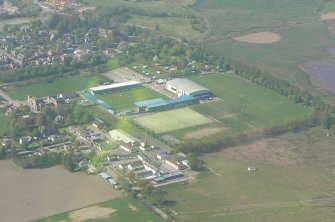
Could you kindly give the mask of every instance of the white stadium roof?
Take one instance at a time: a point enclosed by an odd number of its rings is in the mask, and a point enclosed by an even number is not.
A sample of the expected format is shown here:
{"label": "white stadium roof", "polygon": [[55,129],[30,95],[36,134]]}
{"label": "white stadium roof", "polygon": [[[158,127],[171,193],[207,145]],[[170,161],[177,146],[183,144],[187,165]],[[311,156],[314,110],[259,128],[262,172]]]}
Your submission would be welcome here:
{"label": "white stadium roof", "polygon": [[129,81],[127,82],[117,83],[108,85],[104,85],[96,87],[90,88],[91,91],[96,92],[94,91],[99,91],[113,89],[124,87],[128,86],[137,85],[140,83],[136,81]]}
{"label": "white stadium roof", "polygon": [[180,90],[184,91],[187,95],[190,95],[199,92],[209,92],[209,89],[206,88],[188,79],[182,78],[177,78],[166,82],[166,84],[172,86],[177,89]]}

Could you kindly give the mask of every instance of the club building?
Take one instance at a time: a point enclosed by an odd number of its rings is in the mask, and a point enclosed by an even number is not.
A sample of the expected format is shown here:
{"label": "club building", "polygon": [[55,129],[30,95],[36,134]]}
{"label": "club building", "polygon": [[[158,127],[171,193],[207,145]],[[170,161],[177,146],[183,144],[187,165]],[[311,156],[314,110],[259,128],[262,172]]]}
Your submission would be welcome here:
{"label": "club building", "polygon": [[196,98],[205,98],[211,96],[210,90],[190,80],[183,78],[177,78],[166,82],[166,89],[176,94],[180,97],[187,95],[188,96],[192,96]]}

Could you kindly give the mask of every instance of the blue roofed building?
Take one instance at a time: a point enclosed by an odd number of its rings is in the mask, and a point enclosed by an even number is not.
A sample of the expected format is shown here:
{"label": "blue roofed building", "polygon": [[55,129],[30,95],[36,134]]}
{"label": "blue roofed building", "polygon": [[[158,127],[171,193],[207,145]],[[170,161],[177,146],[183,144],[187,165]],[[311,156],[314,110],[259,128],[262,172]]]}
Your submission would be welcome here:
{"label": "blue roofed building", "polygon": [[161,98],[157,98],[155,99],[142,101],[134,103],[134,104],[137,108],[139,112],[147,111],[148,112],[163,111],[167,109],[167,107],[168,103],[164,100]]}
{"label": "blue roofed building", "polygon": [[189,105],[191,105],[195,103],[197,101],[195,97],[191,95],[186,95],[179,97],[175,99],[172,99],[167,101],[169,108],[173,108],[182,107]]}

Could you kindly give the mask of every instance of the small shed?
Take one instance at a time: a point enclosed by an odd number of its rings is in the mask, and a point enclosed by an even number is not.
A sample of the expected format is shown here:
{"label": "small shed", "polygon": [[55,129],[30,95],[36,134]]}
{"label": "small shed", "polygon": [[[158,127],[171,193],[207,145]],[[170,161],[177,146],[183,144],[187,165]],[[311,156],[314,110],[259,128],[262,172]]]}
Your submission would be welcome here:
{"label": "small shed", "polygon": [[248,167],[248,172],[256,171],[258,169],[255,167]]}

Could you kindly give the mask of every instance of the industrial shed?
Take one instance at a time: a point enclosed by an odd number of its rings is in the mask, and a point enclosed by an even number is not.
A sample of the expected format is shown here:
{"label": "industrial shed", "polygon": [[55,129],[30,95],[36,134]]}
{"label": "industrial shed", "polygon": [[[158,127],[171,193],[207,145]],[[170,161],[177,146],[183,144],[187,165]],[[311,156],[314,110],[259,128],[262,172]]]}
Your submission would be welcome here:
{"label": "industrial shed", "polygon": [[182,78],[177,78],[166,82],[166,89],[178,95],[178,97],[185,96],[183,95],[193,96],[196,98],[200,98],[207,97],[211,95],[210,90],[188,79]]}

